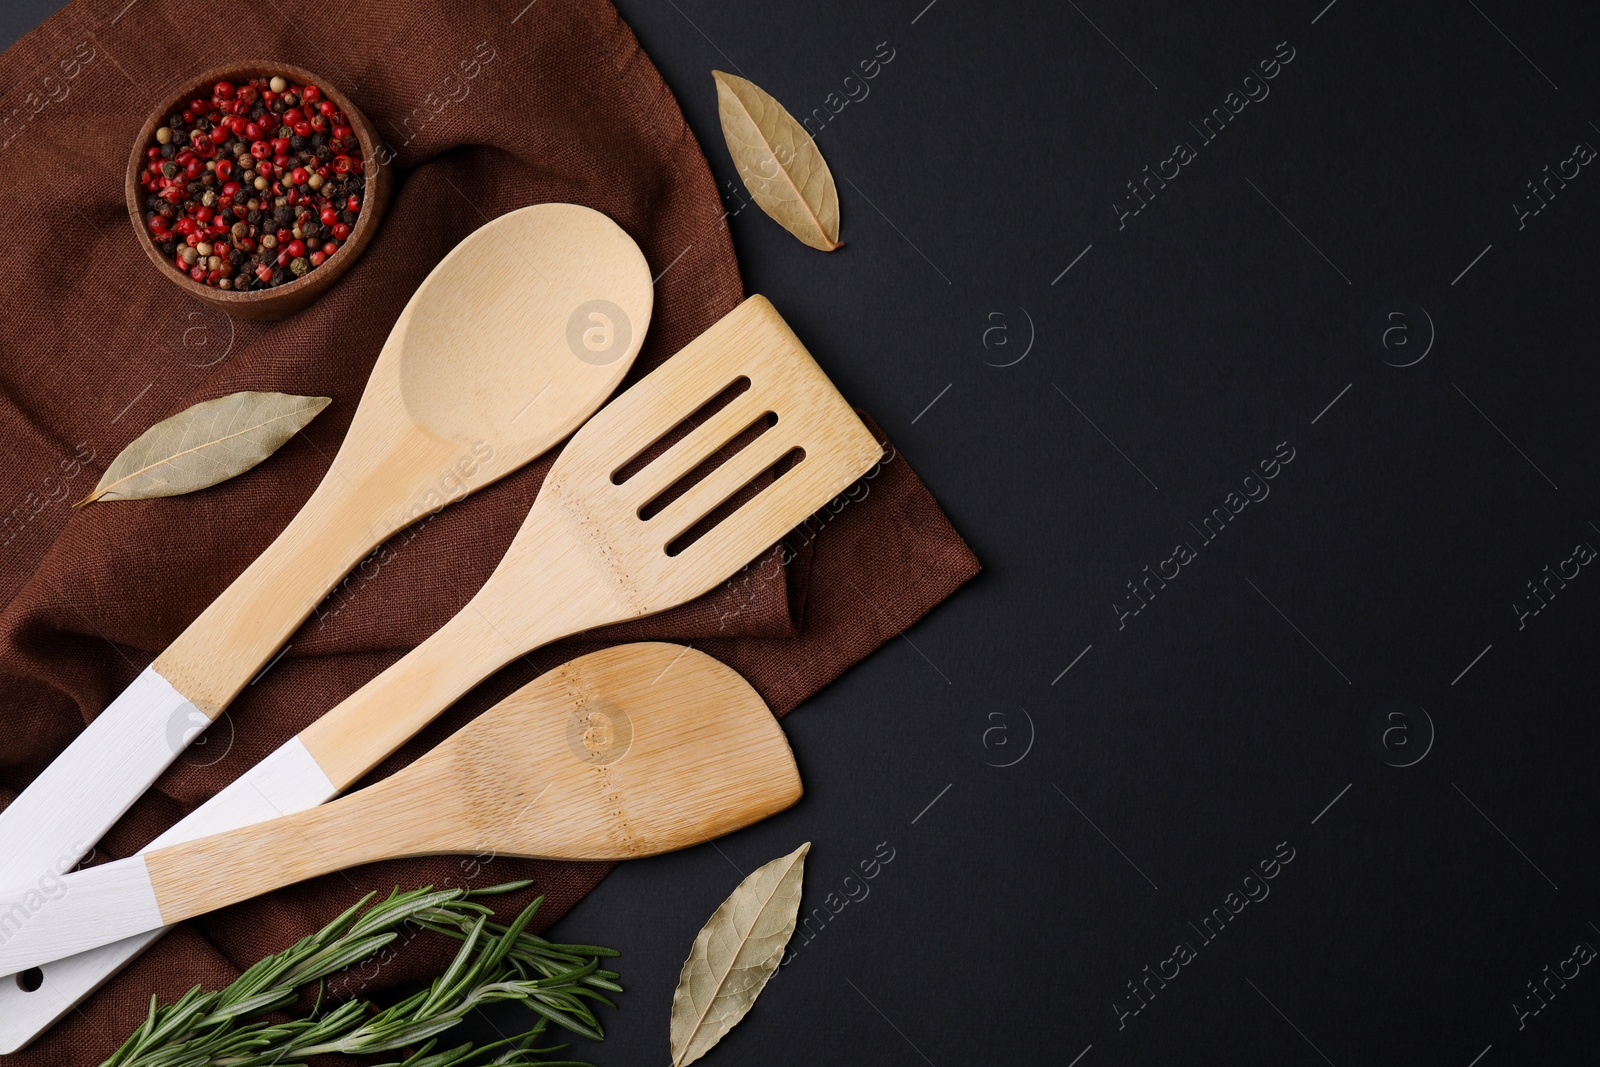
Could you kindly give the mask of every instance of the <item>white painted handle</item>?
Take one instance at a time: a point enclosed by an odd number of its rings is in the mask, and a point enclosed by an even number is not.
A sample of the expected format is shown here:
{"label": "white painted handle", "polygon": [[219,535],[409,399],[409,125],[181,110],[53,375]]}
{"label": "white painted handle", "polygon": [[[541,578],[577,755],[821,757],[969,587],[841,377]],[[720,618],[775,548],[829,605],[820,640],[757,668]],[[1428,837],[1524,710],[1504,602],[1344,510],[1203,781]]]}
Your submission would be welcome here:
{"label": "white painted handle", "polygon": [[102,836],[150,786],[210,720],[152,668],[147,668],[0,815],[0,887],[24,886],[69,872]]}
{"label": "white painted handle", "polygon": [[90,868],[0,896],[0,972],[13,973],[38,966],[61,954],[74,954],[163,926],[161,911],[142,855]]}
{"label": "white painted handle", "polygon": [[[295,737],[148,845],[145,852],[262,822],[280,815],[308,809],[332,799],[338,791],[299,740]],[[158,939],[163,931],[158,930],[43,964],[41,985],[30,993],[13,977],[0,978],[0,1054],[12,1054],[23,1048]]]}

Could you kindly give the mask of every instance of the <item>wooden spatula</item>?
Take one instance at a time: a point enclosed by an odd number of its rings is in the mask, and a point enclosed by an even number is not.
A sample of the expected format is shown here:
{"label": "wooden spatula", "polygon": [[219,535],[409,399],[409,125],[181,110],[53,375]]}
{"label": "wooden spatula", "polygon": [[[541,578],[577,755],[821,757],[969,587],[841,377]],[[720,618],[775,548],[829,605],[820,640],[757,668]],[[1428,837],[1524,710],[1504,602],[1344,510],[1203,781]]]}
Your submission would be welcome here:
{"label": "wooden spatula", "polygon": [[783,732],[758,694],[730,668],[691,648],[665,644],[636,644],[605,649],[558,667],[503,701],[406,769],[383,781],[321,807],[67,875],[59,906],[42,913],[0,949],[0,967],[30,967],[67,939],[81,948],[152,930],[315,876],[377,860],[447,853],[479,853],[581,860],[620,860],[674,850],[724,835],[792,806],[802,794],[801,779]]}
{"label": "wooden spatula", "polygon": [[[591,419],[563,449],[508,553],[476,596],[443,628],[152,843],[153,850],[314,807],[338,795],[483,678],[525,652],[581,630],[663,611],[709,591],[854,482],[880,459],[882,448],[768,302],[753,296]],[[52,1018],[85,997],[159,935],[146,934],[65,959],[101,938],[76,939],[63,929],[43,957],[55,960],[30,984],[51,1003]],[[691,543],[684,545],[743,487],[798,451],[802,458]],[[690,415],[742,388],[734,398],[646,464],[639,458]],[[52,910],[55,900],[35,897],[39,907],[24,910],[12,924],[0,910],[0,939]],[[766,431],[731,459],[715,462],[726,443],[763,424]],[[710,472],[684,491],[684,474]]]}

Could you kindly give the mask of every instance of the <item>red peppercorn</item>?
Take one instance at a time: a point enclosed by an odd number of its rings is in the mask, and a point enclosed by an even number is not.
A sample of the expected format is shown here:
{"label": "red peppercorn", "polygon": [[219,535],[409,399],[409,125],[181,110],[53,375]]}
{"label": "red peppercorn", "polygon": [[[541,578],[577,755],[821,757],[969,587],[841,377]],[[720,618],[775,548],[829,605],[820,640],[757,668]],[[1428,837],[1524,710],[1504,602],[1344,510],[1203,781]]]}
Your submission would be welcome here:
{"label": "red peppercorn", "polygon": [[[236,82],[218,82],[199,91],[162,130],[167,142],[146,144],[146,164],[135,166],[138,185],[176,208],[166,216],[149,212],[145,220],[149,232],[164,245],[181,242],[173,267],[212,287],[229,278],[242,290],[287,283],[289,267],[297,277],[322,264],[348,240],[354,227],[344,222],[362,207],[359,194],[330,197],[310,188],[312,182],[340,185],[340,176],[365,172],[362,148],[344,113],[315,86],[288,84],[283,92],[273,92],[267,75]],[[287,204],[294,221],[281,225],[274,216]],[[241,172],[261,181],[259,191],[241,177]],[[259,247],[276,231],[271,252]],[[316,232],[317,240],[293,235],[305,230]],[[236,136],[248,149],[231,144]],[[206,257],[198,257],[199,246],[206,247]]]}

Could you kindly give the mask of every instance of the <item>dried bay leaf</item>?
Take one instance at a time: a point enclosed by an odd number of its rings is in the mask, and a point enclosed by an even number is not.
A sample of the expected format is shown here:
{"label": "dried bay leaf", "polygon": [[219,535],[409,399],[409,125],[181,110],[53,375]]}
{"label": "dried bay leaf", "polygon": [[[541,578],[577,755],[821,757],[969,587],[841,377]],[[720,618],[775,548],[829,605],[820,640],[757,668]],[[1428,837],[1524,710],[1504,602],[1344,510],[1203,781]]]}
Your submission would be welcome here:
{"label": "dried bay leaf", "polygon": [[719,114],[725,139],[735,166],[757,205],[806,245],[826,252],[839,248],[839,201],[833,177],[813,139],[779,102],[749,80],[713,70],[718,92]]}
{"label": "dried bay leaf", "polygon": [[238,392],[217,399],[201,402],[151,427],[130,444],[113,460],[93,492],[74,507],[101,500],[126,500],[179,495],[202,489],[239,475],[264,461],[331,403],[331,398],[294,396],[280,393]]}
{"label": "dried bay leaf", "polygon": [[683,1067],[704,1055],[748,1012],[778,966],[796,925],[801,897],[804,861],[810,846],[809,841],[794,852],[769,862],[749,875],[717,909],[696,937],[673,997],[670,1038],[674,1067]]}

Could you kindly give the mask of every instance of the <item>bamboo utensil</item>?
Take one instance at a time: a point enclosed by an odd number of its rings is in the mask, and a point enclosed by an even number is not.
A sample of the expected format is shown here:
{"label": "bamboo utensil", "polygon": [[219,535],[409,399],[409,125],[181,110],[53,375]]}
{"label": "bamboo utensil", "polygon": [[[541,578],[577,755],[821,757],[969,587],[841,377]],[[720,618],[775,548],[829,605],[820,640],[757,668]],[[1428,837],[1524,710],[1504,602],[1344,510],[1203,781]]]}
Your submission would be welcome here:
{"label": "bamboo utensil", "polygon": [[479,853],[577,860],[622,860],[674,850],[724,835],[789,807],[802,795],[799,774],[783,732],[758,694],[731,669],[696,650],[662,643],[604,649],[550,672],[493,708],[403,771],[330,804],[206,838],[163,848],[68,875],[58,904],[38,914],[0,948],[0,967],[35,966],[60,946],[82,949],[149,931],[319,875],[378,860],[445,853]]}
{"label": "bamboo utensil", "polygon": [[[282,533],[0,816],[0,885],[32,884],[70,869],[210,721],[214,720],[350,568],[384,540],[413,521],[514,471],[565,438],[608,398],[632,362],[644,337],[653,302],[649,267],[634,242],[606,216],[580,206],[550,203],[510,212],[472,233],[431,272],[403,310],[381,352],[345,440],[322,482]],[[43,988],[31,993],[0,978],[0,1052],[11,1052],[82,994]]]}
{"label": "bamboo utensil", "polygon": [[[880,459],[883,450],[766,299],[753,296],[591,419],[563,449],[506,556],[476,596],[443,628],[152,843],[159,848],[314,807],[339,794],[484,677],[526,651],[585,629],[660,612],[709,591],[850,485]],[[22,1003],[0,1015],[0,1038],[24,1043],[89,993],[158,936],[145,934],[68,959],[72,944],[62,940],[44,954],[52,960]],[[800,451],[801,459],[726,516],[724,504],[777,463]],[[703,420],[641,468],[640,457],[697,411]],[[0,903],[0,938],[31,925],[51,901],[12,922]],[[728,460],[715,458],[726,443],[763,424],[766,430]],[[743,389],[722,407],[706,415],[707,403]],[[704,475],[685,489],[685,474]]]}

